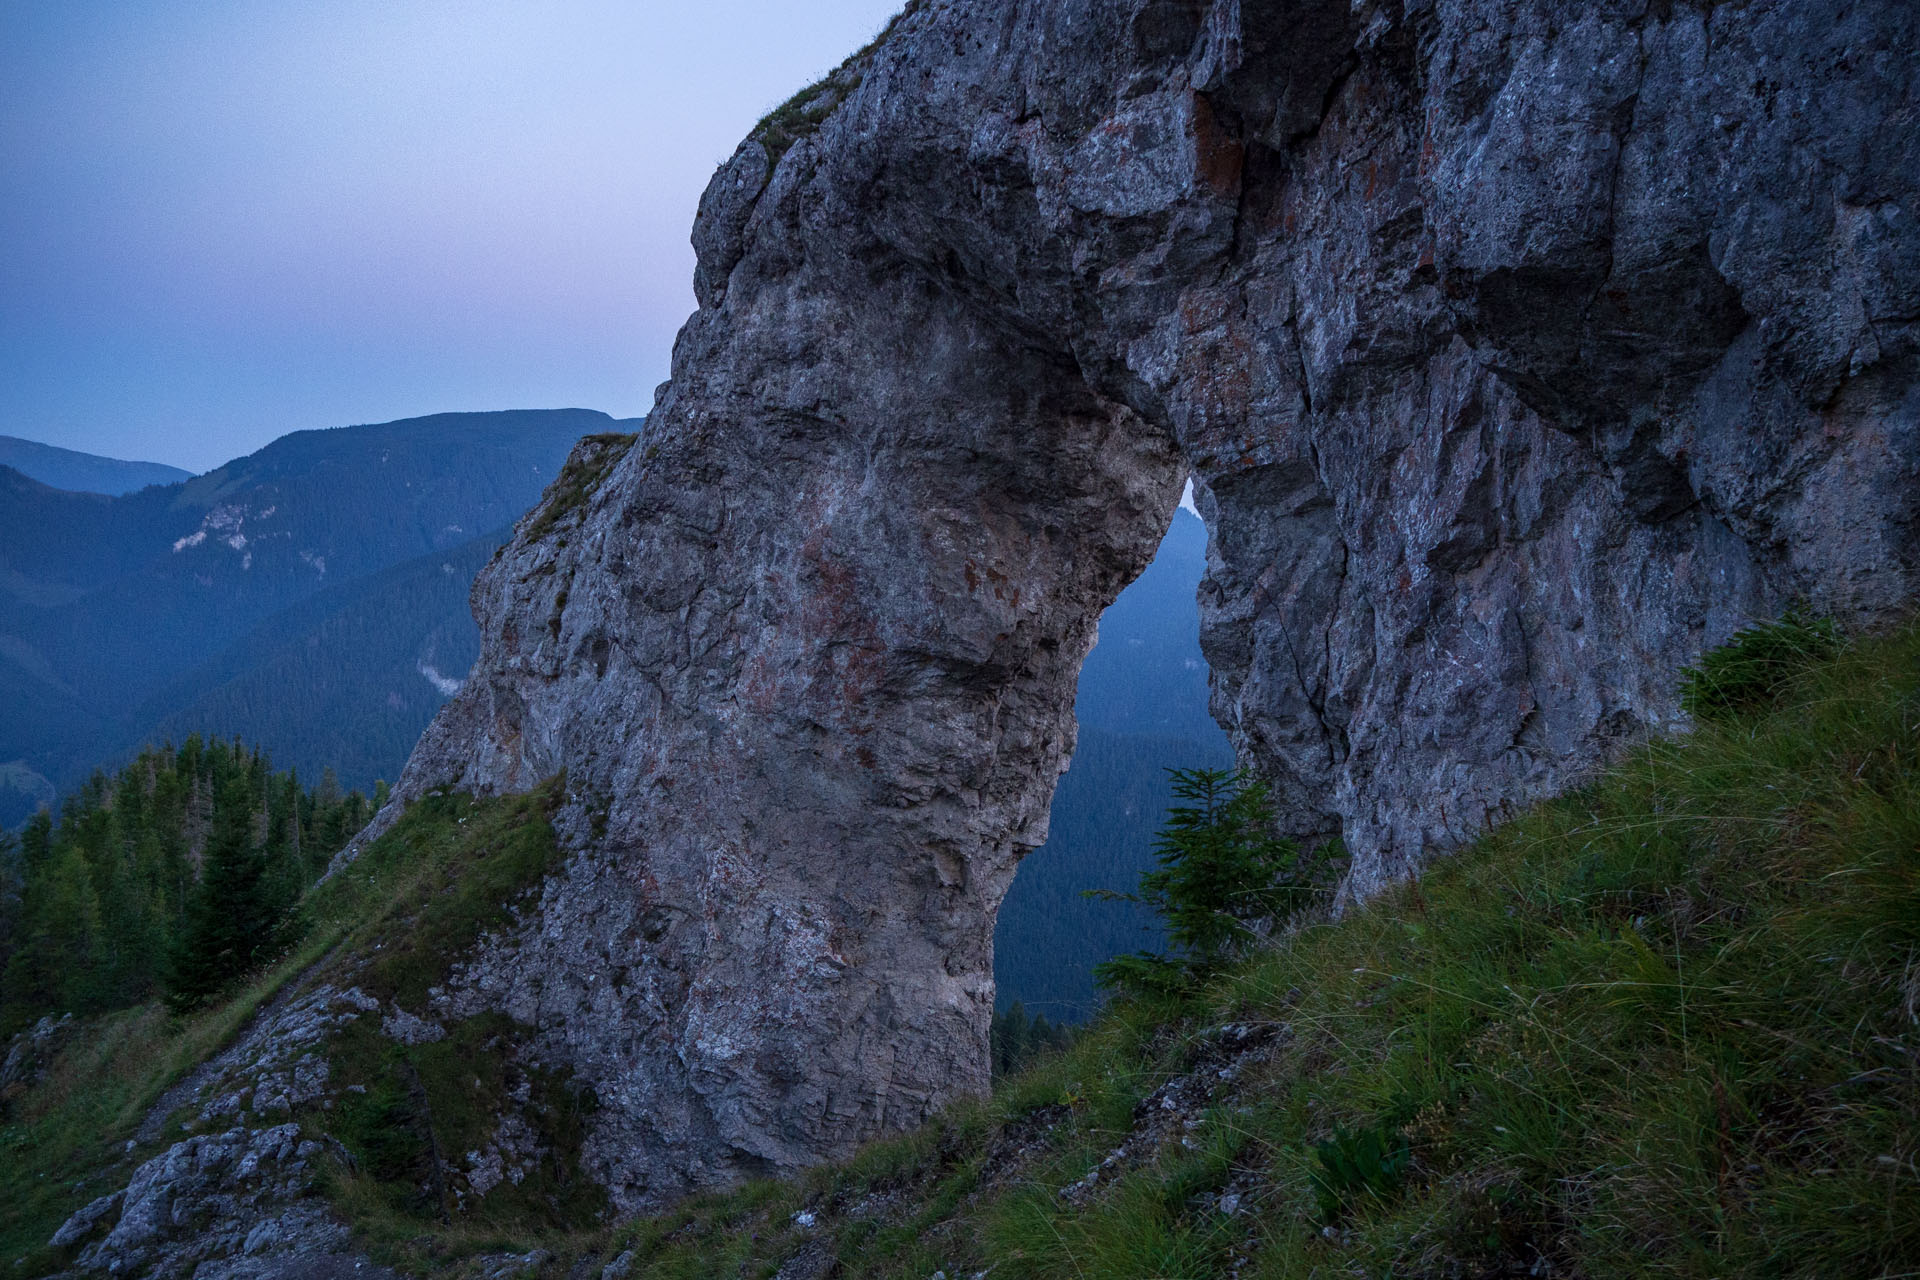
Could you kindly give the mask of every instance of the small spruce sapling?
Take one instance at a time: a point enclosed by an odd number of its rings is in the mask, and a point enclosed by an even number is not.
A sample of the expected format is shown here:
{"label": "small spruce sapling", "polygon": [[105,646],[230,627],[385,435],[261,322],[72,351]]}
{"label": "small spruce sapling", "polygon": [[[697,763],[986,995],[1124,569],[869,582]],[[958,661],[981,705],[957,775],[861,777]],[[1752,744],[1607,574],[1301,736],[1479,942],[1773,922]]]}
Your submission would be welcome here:
{"label": "small spruce sapling", "polygon": [[1094,968],[1095,979],[1105,986],[1133,994],[1173,994],[1246,952],[1258,938],[1261,924],[1284,919],[1309,903],[1316,892],[1315,873],[1322,858],[1305,855],[1296,844],[1273,836],[1274,817],[1266,786],[1242,770],[1169,769],[1175,802],[1154,846],[1158,868],[1143,874],[1136,895],[1093,889],[1086,896],[1144,903],[1162,917],[1175,955],[1142,952],[1117,957]]}

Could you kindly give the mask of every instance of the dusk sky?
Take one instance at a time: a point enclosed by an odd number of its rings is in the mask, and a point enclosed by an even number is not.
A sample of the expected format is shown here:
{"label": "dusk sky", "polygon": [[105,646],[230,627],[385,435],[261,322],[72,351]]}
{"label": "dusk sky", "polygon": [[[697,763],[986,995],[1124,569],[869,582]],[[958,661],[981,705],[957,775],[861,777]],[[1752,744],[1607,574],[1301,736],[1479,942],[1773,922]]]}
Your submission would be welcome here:
{"label": "dusk sky", "polygon": [[644,412],[667,372],[672,336],[692,308],[689,229],[705,181],[762,114],[868,41],[898,6],[895,0],[709,0],[696,4],[391,0],[166,4],[11,0],[0,18],[0,432],[87,451],[205,470],[292,430],[379,421],[445,410],[581,406],[629,417]]}

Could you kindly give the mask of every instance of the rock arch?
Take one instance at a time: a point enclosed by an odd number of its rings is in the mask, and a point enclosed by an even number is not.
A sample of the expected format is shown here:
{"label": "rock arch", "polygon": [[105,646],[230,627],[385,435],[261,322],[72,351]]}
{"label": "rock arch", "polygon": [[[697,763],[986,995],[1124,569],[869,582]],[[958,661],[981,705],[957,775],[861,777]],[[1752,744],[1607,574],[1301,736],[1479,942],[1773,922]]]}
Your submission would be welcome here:
{"label": "rock arch", "polygon": [[1202,619],[1219,717],[1307,834],[1345,834],[1358,896],[1593,765],[1620,738],[1674,726],[1673,670],[1748,617],[1799,594],[1858,618],[1899,608],[1913,589],[1920,245],[1913,227],[1920,132],[1880,128],[1915,104],[1898,54],[1915,46],[1914,12],[1898,2],[1715,9],[1467,0],[1448,6],[1235,0],[931,0],[913,5],[885,39],[772,120],[714,177],[695,230],[698,301],[642,442],[591,441],[474,589],[484,655],[408,764],[395,804],[438,784],[514,790],[566,769],[568,863],[525,930],[482,948],[444,999],[452,1009],[505,1008],[601,1096],[588,1160],[623,1208],[831,1156],[984,1084],[993,915],[1071,751],[1074,680],[1099,612],[1149,558],[1190,468],[1212,533]]}
{"label": "rock arch", "polygon": [[730,316],[707,374],[678,377],[640,443],[590,442],[569,466],[573,478],[604,475],[590,496],[503,555],[475,589],[488,655],[411,764],[403,791],[454,778],[485,791],[526,787],[565,768],[573,804],[560,820],[581,851],[543,904],[543,928],[474,966],[467,989],[531,1025],[563,1024],[561,1053],[594,1082],[606,1116],[594,1152],[623,1202],[649,1204],[702,1183],[801,1165],[882,1129],[909,1126],[980,1081],[992,998],[992,922],[1022,854],[1043,841],[1053,785],[1072,753],[1074,686],[1102,610],[1153,556],[1186,477],[1171,433],[1089,388],[1066,353],[1011,331],[919,273],[890,264],[755,297],[751,320]]}

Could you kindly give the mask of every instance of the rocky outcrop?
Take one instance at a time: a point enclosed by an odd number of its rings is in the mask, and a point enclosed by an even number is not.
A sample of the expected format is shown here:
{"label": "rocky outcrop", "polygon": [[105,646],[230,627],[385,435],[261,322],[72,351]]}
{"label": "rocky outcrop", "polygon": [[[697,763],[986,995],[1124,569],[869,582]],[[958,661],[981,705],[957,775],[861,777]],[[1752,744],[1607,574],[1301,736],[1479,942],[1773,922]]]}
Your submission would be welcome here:
{"label": "rocky outcrop", "polygon": [[71,1218],[50,1241],[59,1248],[79,1244],[111,1218],[111,1230],[79,1253],[75,1265],[82,1270],[173,1277],[234,1272],[242,1262],[269,1269],[293,1259],[337,1258],[342,1272],[353,1272],[349,1233],[320,1200],[307,1198],[316,1160],[325,1153],[322,1143],[302,1139],[295,1123],[260,1130],[238,1129],[186,1139],[140,1167],[126,1189],[90,1203]]}
{"label": "rocky outcrop", "polygon": [[59,1051],[73,1026],[73,1016],[69,1012],[58,1019],[44,1016],[32,1027],[16,1034],[10,1039],[4,1059],[0,1059],[0,1120],[9,1117],[16,1101],[46,1077],[49,1066]]}
{"label": "rocky outcrop", "polygon": [[296,978],[286,999],[272,1001],[234,1044],[158,1102],[128,1149],[163,1138],[179,1115],[179,1137],[136,1166],[126,1187],[91,1201],[72,1215],[48,1243],[70,1251],[76,1272],[209,1280],[296,1275],[317,1280],[335,1276],[385,1280],[395,1273],[372,1263],[354,1249],[350,1229],[321,1196],[320,1179],[327,1166],[345,1163],[340,1145],[303,1127],[300,1116],[318,1107],[333,1108],[324,1043],[342,1027],[380,1008],[360,990],[322,984],[304,991]]}
{"label": "rocky outcrop", "polygon": [[641,443],[595,439],[474,588],[484,656],[413,755],[395,805],[438,785],[512,791],[564,770],[569,798],[556,822],[574,852],[527,926],[473,954],[432,1016],[504,1009],[599,1097],[588,1163],[624,1208],[833,1156],[984,1084],[993,916],[1021,855],[1043,839],[1051,788],[1073,749],[1073,685],[1100,610],[1147,561],[1189,472],[1212,535],[1202,617],[1217,715],[1284,802],[1295,835],[1345,838],[1349,897],[1369,894],[1523,802],[1567,785],[1623,741],[1676,727],[1675,670],[1741,624],[1798,597],[1857,622],[1905,607],[1919,574],[1920,347],[1920,12],[1900,0],[1772,5],[1549,1],[917,0],[884,40],[744,144],[709,187],[695,232],[698,302]]}

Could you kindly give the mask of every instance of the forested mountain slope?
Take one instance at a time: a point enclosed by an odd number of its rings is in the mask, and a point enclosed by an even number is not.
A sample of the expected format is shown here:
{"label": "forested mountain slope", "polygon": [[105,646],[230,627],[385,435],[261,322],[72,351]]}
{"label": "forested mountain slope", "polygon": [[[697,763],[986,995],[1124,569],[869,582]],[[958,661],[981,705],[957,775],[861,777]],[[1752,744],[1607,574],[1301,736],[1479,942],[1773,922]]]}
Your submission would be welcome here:
{"label": "forested mountain slope", "polygon": [[172,485],[192,478],[192,472],[155,462],[121,460],[67,449],[9,435],[0,435],[0,466],[8,467],[52,488],[114,496],[134,492],[151,485]]}
{"label": "forested mountain slope", "polygon": [[477,652],[478,636],[466,603],[473,576],[511,532],[504,527],[447,550],[431,552],[353,581],[337,584],[260,622],[218,657],[186,673],[144,700],[131,719],[139,734],[178,742],[190,734],[228,734],[278,744],[277,760],[312,778],[328,767],[360,787],[393,775],[428,718],[462,681]]}
{"label": "forested mountain slope", "polygon": [[[462,675],[475,645],[463,585],[491,551],[484,538],[511,525],[538,497],[580,435],[621,425],[596,411],[560,410],[443,415],[379,425],[295,433],[200,477],[115,498],[53,490],[13,471],[0,472],[0,759],[65,790],[95,766],[181,725],[256,735],[280,760],[308,768],[331,762],[341,733],[354,734],[353,784],[370,786],[376,773],[392,774],[450,685],[418,667]],[[313,601],[333,602],[358,618],[349,644],[321,640],[322,614],[278,615]],[[282,685],[271,694],[248,694],[244,668],[278,652]],[[366,579],[424,556],[420,573],[390,580],[377,603],[355,592]],[[325,658],[296,672],[285,664],[285,647],[300,637]],[[19,788],[0,800],[0,822],[18,821],[31,797]],[[253,688],[277,678],[262,671]]]}

